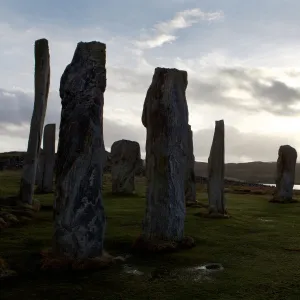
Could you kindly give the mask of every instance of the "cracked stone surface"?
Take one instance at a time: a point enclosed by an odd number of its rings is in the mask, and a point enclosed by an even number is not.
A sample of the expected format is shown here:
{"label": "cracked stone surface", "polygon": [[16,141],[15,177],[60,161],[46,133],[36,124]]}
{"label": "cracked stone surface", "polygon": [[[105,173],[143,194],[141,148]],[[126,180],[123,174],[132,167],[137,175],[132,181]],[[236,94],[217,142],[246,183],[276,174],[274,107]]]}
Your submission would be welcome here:
{"label": "cracked stone surface", "polygon": [[106,87],[106,45],[99,42],[79,42],[77,46],[71,63],[67,66],[61,78],[60,87],[60,94],[62,107],[57,156],[55,168],[56,182],[56,190],[54,208],[54,219],[55,228],[53,240],[53,252],[74,259],[83,259],[97,257],[103,255],[103,244],[105,227],[106,223],[101,191],[102,181],[104,147],[103,134],[103,116],[104,94]]}
{"label": "cracked stone surface", "polygon": [[185,94],[187,86],[187,72],[175,69],[161,68],[156,68],[153,77],[152,82],[147,92],[144,104],[142,116],[142,123],[147,128],[146,151],[146,175],[147,181],[146,204],[146,209],[143,227],[143,237],[147,239],[159,239],[177,241],[183,240],[184,234],[185,206],[185,179],[187,163],[187,154],[188,108]]}

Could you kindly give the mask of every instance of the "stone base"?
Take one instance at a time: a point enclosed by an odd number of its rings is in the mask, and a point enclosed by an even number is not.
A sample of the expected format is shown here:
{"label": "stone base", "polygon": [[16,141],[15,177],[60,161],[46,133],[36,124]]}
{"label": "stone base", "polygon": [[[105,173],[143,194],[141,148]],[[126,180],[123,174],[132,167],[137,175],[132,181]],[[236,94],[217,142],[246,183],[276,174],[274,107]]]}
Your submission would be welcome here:
{"label": "stone base", "polygon": [[195,215],[195,216],[207,218],[222,219],[227,219],[231,217],[226,213],[224,214],[214,212],[208,213],[210,212],[200,212],[193,215]]}
{"label": "stone base", "polygon": [[106,268],[118,262],[124,262],[126,259],[120,256],[114,257],[110,255],[104,251],[102,255],[98,257],[93,258],[81,259],[71,259],[63,256],[59,256],[52,253],[52,251],[41,251],[41,269],[45,271],[52,271],[59,270],[57,271],[66,270],[78,270],[76,271],[85,270],[97,270]]}
{"label": "stone base", "polygon": [[298,203],[299,201],[295,199],[286,199],[274,198],[268,201],[271,203],[278,203],[283,204],[294,203]]}
{"label": "stone base", "polygon": [[[40,209],[40,205],[39,201],[35,200],[33,201],[33,205],[24,204],[18,201],[20,200],[13,198],[12,197],[12,201],[9,206],[7,203],[8,203],[9,199],[6,199],[2,202],[0,202],[0,230],[9,227],[15,226],[21,224],[27,223],[33,219],[35,215]],[[6,203],[6,205],[5,205],[1,203]]]}
{"label": "stone base", "polygon": [[4,280],[5,279],[10,278],[17,275],[18,274],[14,271],[9,269],[9,267],[5,261],[1,258],[0,259],[0,280]]}
{"label": "stone base", "polygon": [[158,239],[149,240],[145,239],[141,234],[134,243],[132,247],[134,251],[142,252],[159,253],[166,253],[178,251],[178,250],[189,249],[195,246],[195,242],[193,238],[188,236],[183,239],[183,240],[179,242],[171,241],[158,240]]}
{"label": "stone base", "polygon": [[186,203],[186,207],[204,208],[208,208],[208,205],[207,204],[203,204],[199,202],[191,202],[187,201]]}

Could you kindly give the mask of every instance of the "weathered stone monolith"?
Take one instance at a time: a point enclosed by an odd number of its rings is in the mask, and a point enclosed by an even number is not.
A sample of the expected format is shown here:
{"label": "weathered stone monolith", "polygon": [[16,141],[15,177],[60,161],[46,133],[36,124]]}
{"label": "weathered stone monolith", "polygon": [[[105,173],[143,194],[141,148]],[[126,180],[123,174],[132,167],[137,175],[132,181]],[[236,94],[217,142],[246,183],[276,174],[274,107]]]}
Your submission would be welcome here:
{"label": "weathered stone monolith", "polygon": [[295,176],[295,171],[297,156],[297,152],[294,148],[289,145],[284,145],[279,147],[278,155],[276,175],[276,187],[274,197],[270,202],[278,202],[283,203],[290,202],[294,202],[293,197],[293,191]]}
{"label": "weathered stone monolith", "polygon": [[159,249],[166,248],[171,248],[178,244],[184,240],[185,200],[185,177],[187,165],[188,148],[187,143],[188,121],[188,108],[185,94],[187,86],[187,72],[174,69],[160,68],[156,68],[149,88],[145,99],[142,116],[142,123],[147,128],[146,149],[146,173],[147,181],[146,204],[146,210],[143,225],[143,232],[140,238],[135,243],[135,248],[151,248],[154,252],[156,248],[154,244],[158,241],[164,241],[170,245],[158,246]]}
{"label": "weathered stone monolith", "polygon": [[33,196],[36,172],[41,141],[42,133],[47,105],[50,81],[50,60],[48,42],[46,39],[40,39],[35,42],[35,93],[34,106],[30,129],[27,151],[25,155],[22,175],[20,185],[20,200],[24,203],[32,205],[33,201]]}
{"label": "weathered stone monolith", "polygon": [[102,200],[102,180],[104,147],[103,134],[103,116],[104,94],[106,87],[106,45],[99,42],[79,42],[77,46],[72,61],[66,68],[61,78],[60,85],[60,94],[62,107],[58,146],[55,170],[55,181],[56,187],[54,209],[54,221],[55,227],[53,243],[53,252],[57,255],[62,255],[71,259],[85,259],[98,257],[103,254],[103,245],[105,226],[105,215]]}
{"label": "weathered stone monolith", "polygon": [[188,206],[197,203],[196,198],[196,182],[194,169],[195,161],[193,145],[193,133],[189,124],[188,127],[188,150],[187,165],[185,187],[185,197],[186,205]]}
{"label": "weathered stone monolith", "polygon": [[112,183],[112,194],[131,194],[135,192],[135,181],[134,183],[135,174],[139,166],[141,156],[139,143],[132,141],[123,139],[118,141],[114,142],[111,148],[111,161],[112,165],[111,169]]}
{"label": "weathered stone monolith", "polygon": [[44,160],[44,153],[43,149],[40,149],[39,155],[38,158],[36,173],[35,180],[35,185],[40,186],[42,185],[43,174]]}
{"label": "weathered stone monolith", "polygon": [[224,121],[220,120],[215,122],[215,130],[212,144],[208,161],[208,186],[207,186],[209,205],[209,215],[213,217],[218,217],[227,216],[227,212],[225,204],[224,193],[224,170],[225,166],[224,135]]}
{"label": "weathered stone monolith", "polygon": [[[38,182],[37,192],[42,193],[53,193],[53,178],[55,158],[55,136],[56,124],[48,124],[44,127],[43,142],[43,155],[40,155],[41,165],[39,163],[38,168],[39,172],[41,172],[41,178]],[[36,176],[37,177],[38,173]]]}

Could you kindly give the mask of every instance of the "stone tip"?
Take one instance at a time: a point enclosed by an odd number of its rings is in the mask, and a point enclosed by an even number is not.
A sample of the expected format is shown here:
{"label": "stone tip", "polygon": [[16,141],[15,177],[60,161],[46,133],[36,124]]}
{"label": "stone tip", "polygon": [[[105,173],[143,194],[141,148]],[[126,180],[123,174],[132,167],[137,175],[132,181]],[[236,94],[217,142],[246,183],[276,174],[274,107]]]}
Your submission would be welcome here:
{"label": "stone tip", "polygon": [[47,124],[43,127],[46,128],[56,127],[56,124],[54,123],[51,123]]}
{"label": "stone tip", "polygon": [[93,41],[89,42],[79,42],[77,45],[74,55],[73,59],[75,58],[76,60],[77,56],[78,56],[101,62],[101,64],[105,65],[106,61],[106,45],[107,44],[96,41]]}
{"label": "stone tip", "polygon": [[170,76],[178,76],[178,74],[181,74],[183,78],[183,80],[185,87],[187,87],[188,81],[188,75],[187,71],[183,70],[181,70],[174,68],[156,67],[155,69],[153,78],[156,78],[162,74],[173,74]]}
{"label": "stone tip", "polygon": [[224,125],[224,120],[223,119],[221,120],[216,120],[215,123],[217,125]]}
{"label": "stone tip", "polygon": [[43,50],[47,49],[47,52],[49,48],[48,41],[48,40],[44,38],[41,39],[39,39],[35,41],[35,49],[38,50]]}

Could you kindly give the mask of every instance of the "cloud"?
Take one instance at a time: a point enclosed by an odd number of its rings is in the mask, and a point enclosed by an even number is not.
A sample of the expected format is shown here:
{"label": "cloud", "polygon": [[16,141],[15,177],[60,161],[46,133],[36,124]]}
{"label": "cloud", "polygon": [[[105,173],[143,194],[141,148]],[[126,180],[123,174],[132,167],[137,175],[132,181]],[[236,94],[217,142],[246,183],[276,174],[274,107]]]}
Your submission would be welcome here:
{"label": "cloud", "polygon": [[170,43],[176,40],[178,38],[174,34],[179,30],[187,28],[201,21],[208,21],[210,22],[222,19],[224,16],[224,12],[220,11],[210,13],[208,12],[204,12],[198,8],[186,10],[176,13],[173,19],[155,24],[151,31],[152,31],[152,35],[146,34],[147,35],[134,43],[141,49],[150,49],[154,48],[159,47],[166,43]]}
{"label": "cloud", "polygon": [[[250,161],[254,160],[269,161],[275,161],[277,157],[277,151],[280,145],[285,144],[290,144],[297,148],[298,144],[296,136],[293,132],[288,133],[276,134],[253,132],[244,132],[233,126],[228,125],[227,119],[225,117],[225,140],[226,162]],[[33,94],[20,91],[9,91],[2,89],[0,95],[5,98],[0,98],[0,103],[10,107],[9,117],[5,116],[6,109],[0,107],[0,114],[1,118],[0,127],[0,135],[2,141],[0,151],[17,150],[25,150],[27,146],[27,141],[29,133],[29,127],[33,105]],[[121,116],[124,110],[124,116],[128,116],[128,111],[121,109],[117,109],[120,119],[114,117],[114,111],[107,110],[104,106],[104,137],[106,148],[109,150],[113,142],[120,139],[127,139],[139,142],[141,147],[141,151],[144,152],[145,146],[146,130],[142,125],[140,119],[140,112],[132,112],[138,118],[135,126]],[[210,126],[200,130],[194,130],[194,153],[198,161],[207,161],[212,141],[214,129],[212,121]],[[52,92],[49,99],[45,123],[56,123],[57,132],[56,136],[58,140],[61,104],[60,106],[60,99],[57,92]],[[20,145],[18,149],[7,149],[6,144],[12,141]],[[18,109],[21,102],[24,109]],[[203,106],[199,106],[203,111]],[[125,71],[124,74],[129,74]]]}
{"label": "cloud", "polygon": [[[25,150],[27,146],[27,142],[29,134],[30,124],[33,108],[33,101],[34,97],[33,93],[19,90],[10,90],[0,89],[0,135],[3,142],[6,140],[12,140],[17,141],[21,148],[15,150]],[[108,109],[108,116],[103,118],[104,130],[104,138],[106,147],[108,150],[114,141],[121,139],[125,139],[134,140],[140,143],[142,149],[144,149],[145,131],[139,119],[140,126],[129,123],[112,116]],[[58,92],[52,90],[49,94],[47,109],[44,125],[51,123],[56,123],[56,140],[58,140],[61,108],[60,99]],[[123,111],[128,117],[128,111],[120,109],[116,109],[121,117]],[[0,152],[8,150],[7,146],[1,143]]]}

